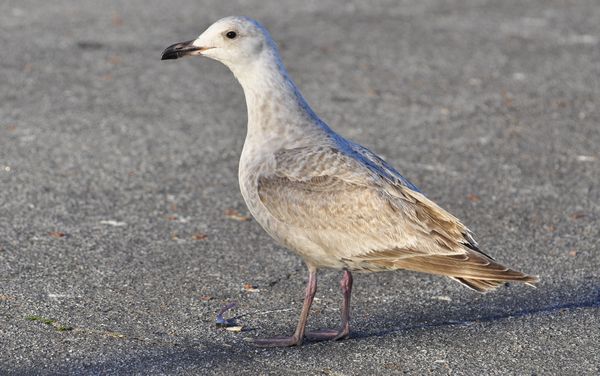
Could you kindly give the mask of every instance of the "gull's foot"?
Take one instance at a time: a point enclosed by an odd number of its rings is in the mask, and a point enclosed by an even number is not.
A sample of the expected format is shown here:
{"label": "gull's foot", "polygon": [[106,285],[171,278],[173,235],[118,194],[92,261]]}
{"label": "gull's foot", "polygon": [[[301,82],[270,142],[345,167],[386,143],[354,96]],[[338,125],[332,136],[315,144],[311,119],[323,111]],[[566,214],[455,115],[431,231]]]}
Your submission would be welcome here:
{"label": "gull's foot", "polygon": [[280,337],[264,338],[260,338],[252,339],[251,342],[255,345],[261,347],[285,347],[298,346],[302,344],[302,339],[295,336],[290,336],[286,337],[282,336]]}
{"label": "gull's foot", "polygon": [[330,340],[340,340],[348,338],[350,333],[349,328],[350,327],[346,327],[341,329],[323,329],[306,333],[306,337],[311,340],[319,341]]}

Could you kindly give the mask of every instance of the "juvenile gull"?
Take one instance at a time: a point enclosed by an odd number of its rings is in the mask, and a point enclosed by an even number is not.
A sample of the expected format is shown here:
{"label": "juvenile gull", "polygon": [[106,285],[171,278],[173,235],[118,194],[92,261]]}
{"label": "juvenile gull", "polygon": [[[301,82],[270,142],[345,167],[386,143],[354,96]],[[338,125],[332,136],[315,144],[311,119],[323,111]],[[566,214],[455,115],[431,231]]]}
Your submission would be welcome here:
{"label": "juvenile gull", "polygon": [[[338,135],[313,112],[283,66],[277,47],[265,28],[257,21],[244,17],[227,17],[216,22],[196,39],[170,46],[162,53],[162,59],[174,59],[189,55],[201,55],[220,61],[230,69],[243,87],[248,110],[248,129],[239,165],[239,181],[242,194],[250,211],[259,224],[276,240],[302,257],[308,267],[308,281],[303,306],[297,328],[292,336],[256,339],[255,344],[262,346],[299,346],[305,337],[318,340],[347,338],[349,334],[350,300],[352,285],[352,271],[369,272],[404,269],[447,276],[477,291],[491,290],[508,281],[535,283],[537,278],[505,267],[480,250],[469,229],[456,218],[430,200],[416,187],[382,159],[369,150]],[[318,267],[344,270],[341,285],[343,300],[341,311],[342,322],[339,329],[328,329],[305,333],[305,327],[316,289]]]}

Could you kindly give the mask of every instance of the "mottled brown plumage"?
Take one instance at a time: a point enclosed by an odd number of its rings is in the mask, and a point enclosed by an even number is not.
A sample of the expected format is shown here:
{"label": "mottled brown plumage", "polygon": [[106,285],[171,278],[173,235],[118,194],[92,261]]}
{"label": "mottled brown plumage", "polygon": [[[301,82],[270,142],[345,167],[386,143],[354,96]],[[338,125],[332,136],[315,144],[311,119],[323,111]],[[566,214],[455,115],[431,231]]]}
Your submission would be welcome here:
{"label": "mottled brown plumage", "polygon": [[457,219],[421,194],[407,187],[398,179],[388,179],[338,149],[320,146],[284,150],[275,154],[275,164],[272,172],[261,174],[256,182],[261,203],[278,222],[283,223],[292,231],[299,233],[328,252],[321,254],[304,256],[316,265],[344,268],[354,271],[375,271],[405,269],[448,276],[478,291],[487,291],[506,281],[535,282],[535,278],[512,270],[497,263],[479,250],[468,229]]}
{"label": "mottled brown plumage", "polygon": [[177,58],[187,54],[200,54],[221,61],[230,68],[244,89],[248,110],[248,130],[239,165],[239,177],[241,192],[253,216],[274,239],[300,255],[308,265],[309,279],[300,320],[293,336],[258,340],[257,344],[265,346],[290,346],[302,343],[309,311],[316,289],[316,269],[325,267],[345,270],[341,285],[344,296],[341,328],[307,333],[309,337],[317,339],[340,339],[349,336],[349,310],[352,281],[351,271],[371,272],[403,269],[447,276],[477,291],[491,290],[507,281],[534,283],[538,279],[499,264],[480,250],[469,229],[456,218],[423,195],[415,186],[374,153],[339,136],[312,111],[286,72],[274,43],[265,29],[255,21],[241,17],[228,17],[214,24],[194,41],[175,44],[164,51],[163,58]]}

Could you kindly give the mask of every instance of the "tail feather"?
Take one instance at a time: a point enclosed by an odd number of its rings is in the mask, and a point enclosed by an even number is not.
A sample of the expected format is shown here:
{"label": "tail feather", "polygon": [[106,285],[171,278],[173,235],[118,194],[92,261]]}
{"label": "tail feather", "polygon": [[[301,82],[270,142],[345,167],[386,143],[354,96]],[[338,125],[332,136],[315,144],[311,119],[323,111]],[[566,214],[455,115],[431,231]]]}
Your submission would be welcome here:
{"label": "tail feather", "polygon": [[464,278],[456,277],[449,277],[460,283],[474,290],[482,293],[496,288],[505,283],[507,281],[491,280],[481,280]]}
{"label": "tail feather", "polygon": [[509,268],[495,261],[481,252],[470,250],[464,254],[446,255],[427,255],[398,258],[383,257],[371,256],[367,262],[389,269],[404,269],[447,276],[474,290],[481,292],[492,290],[507,282],[521,282],[531,285],[537,282],[538,278]]}

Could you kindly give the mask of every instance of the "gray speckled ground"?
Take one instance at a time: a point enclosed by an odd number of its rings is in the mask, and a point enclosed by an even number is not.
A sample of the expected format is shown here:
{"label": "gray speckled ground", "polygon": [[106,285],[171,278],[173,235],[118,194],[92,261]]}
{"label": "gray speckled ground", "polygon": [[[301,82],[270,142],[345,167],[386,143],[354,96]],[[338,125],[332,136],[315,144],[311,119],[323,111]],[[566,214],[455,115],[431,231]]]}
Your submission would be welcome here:
{"label": "gray speckled ground", "polygon": [[[403,1],[335,2],[221,1],[206,5],[198,1],[40,1],[6,0],[0,3],[0,368],[0,374],[282,374],[520,374],[600,374],[600,146],[600,7],[595,1]],[[302,299],[305,271],[299,258],[275,245],[254,221],[236,221],[225,214],[232,209],[247,213],[237,185],[237,163],[245,132],[245,107],[242,91],[226,68],[213,61],[191,58],[175,62],[160,62],[160,51],[169,44],[193,38],[218,17],[239,13],[262,19],[280,44],[289,70],[316,111],[339,132],[381,154],[435,200],[462,219],[475,231],[483,248],[503,262],[542,277],[538,290],[514,285],[483,297],[443,278],[405,272],[355,276],[352,339],[336,343],[313,343],[290,349],[255,349],[243,338],[286,333],[294,328]],[[310,325],[323,327],[338,323],[338,272],[323,271]],[[214,327],[215,312],[228,302],[238,301],[239,321],[248,331],[236,334]],[[247,283],[258,286],[259,292],[244,291]],[[48,325],[33,317],[57,320]]]}

